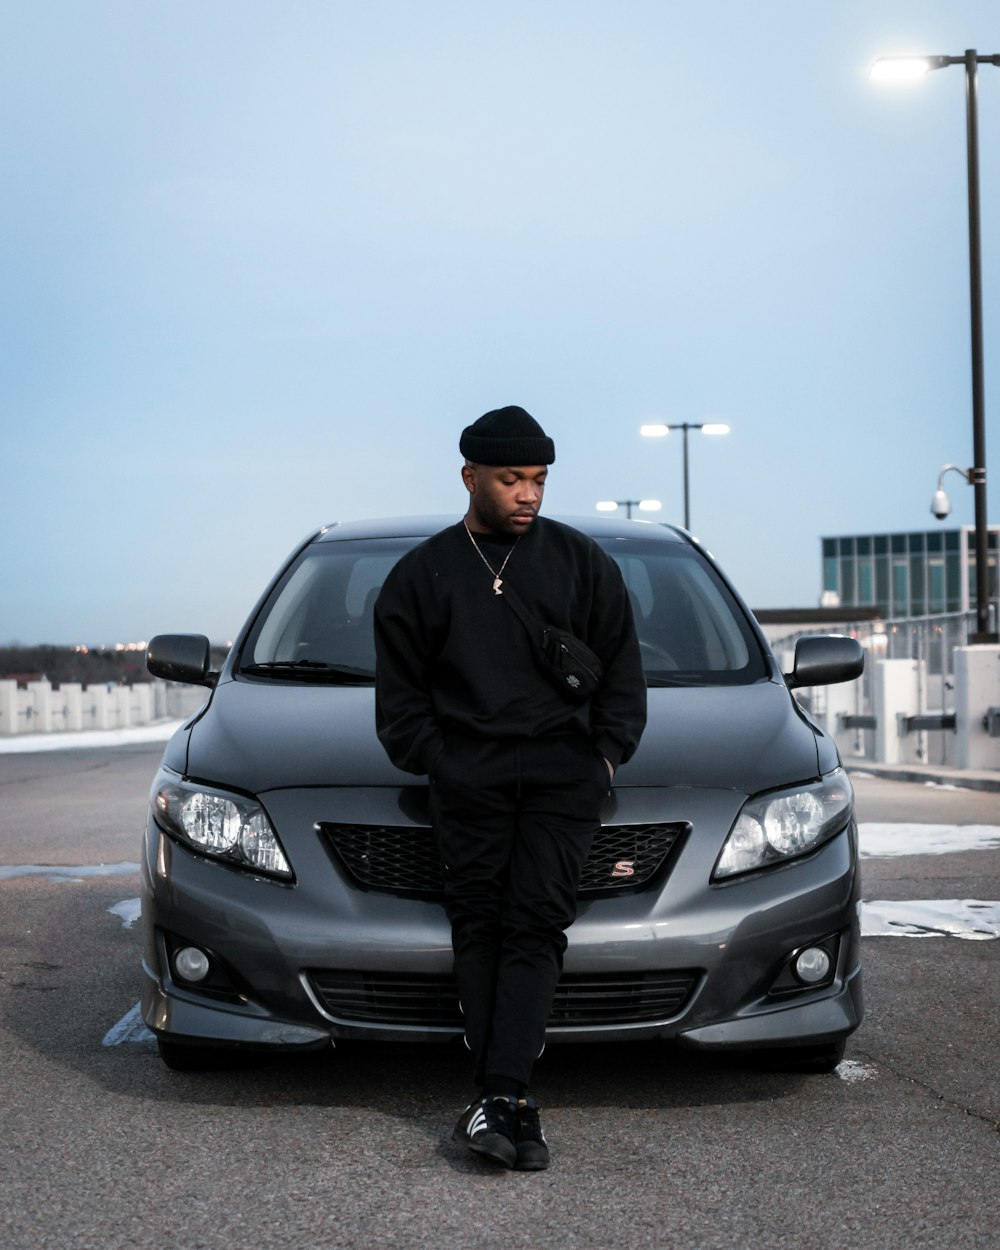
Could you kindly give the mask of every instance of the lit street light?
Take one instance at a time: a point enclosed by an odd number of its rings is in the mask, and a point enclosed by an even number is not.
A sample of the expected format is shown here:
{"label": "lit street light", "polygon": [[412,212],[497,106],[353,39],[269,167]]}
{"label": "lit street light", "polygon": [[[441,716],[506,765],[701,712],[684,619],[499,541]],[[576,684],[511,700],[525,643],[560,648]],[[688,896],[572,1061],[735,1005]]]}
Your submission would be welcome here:
{"label": "lit street light", "polygon": [[684,422],[671,424],[663,423],[648,423],[640,426],[640,434],[645,437],[666,437],[670,431],[679,429],[683,431],[683,470],[684,528],[690,530],[689,482],[688,430],[700,430],[704,434],[712,436],[727,435],[730,431],[730,425],[723,423],[692,423]]}
{"label": "lit street light", "polygon": [[[998,635],[990,629],[984,390],[978,136],[978,63],[1000,66],[1000,54],[981,56],[972,48],[962,56],[889,57],[877,59],[870,70],[873,80],[888,82],[918,81],[929,71],[953,65],[964,65],[966,73],[966,99],[971,337],[972,359],[973,443],[974,464],[967,472],[967,479],[974,488],[975,498],[976,601],[977,622],[975,632],[970,635],[970,643],[997,643]],[[940,481],[935,504],[944,494]]]}
{"label": "lit street light", "polygon": [[631,519],[633,507],[637,507],[641,511],[659,511],[662,506],[661,501],[653,499],[635,500],[600,501],[595,505],[598,511],[607,512],[614,511],[621,506],[625,507],[627,519]]}

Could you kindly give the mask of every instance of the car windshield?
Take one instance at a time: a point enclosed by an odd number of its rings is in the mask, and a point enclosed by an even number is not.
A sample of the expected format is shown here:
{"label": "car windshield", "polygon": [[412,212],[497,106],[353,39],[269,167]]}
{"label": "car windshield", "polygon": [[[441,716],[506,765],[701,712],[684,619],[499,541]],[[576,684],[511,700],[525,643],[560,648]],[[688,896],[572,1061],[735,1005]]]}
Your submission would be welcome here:
{"label": "car windshield", "polygon": [[680,543],[624,539],[607,541],[602,544],[620,567],[631,602],[647,680],[649,686],[747,684],[767,678],[768,669],[758,640],[742,609],[714,567],[693,547]]}
{"label": "car windshield", "polygon": [[[375,665],[373,629],[374,604],[385,577],[401,555],[422,540],[415,538],[318,542],[307,547],[279,579],[256,618],[240,653],[239,672],[250,676],[317,683],[371,683]],[[611,539],[603,544],[621,569],[633,608],[647,680],[649,686],[747,684],[767,677],[765,659],[748,620],[721,578],[697,551],[684,543]]]}

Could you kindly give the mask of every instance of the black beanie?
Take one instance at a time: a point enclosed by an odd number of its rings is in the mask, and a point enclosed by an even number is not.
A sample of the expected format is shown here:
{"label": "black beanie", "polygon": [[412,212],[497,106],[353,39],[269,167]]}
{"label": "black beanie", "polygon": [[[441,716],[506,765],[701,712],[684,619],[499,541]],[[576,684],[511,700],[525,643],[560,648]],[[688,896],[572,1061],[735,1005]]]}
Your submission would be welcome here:
{"label": "black beanie", "polygon": [[486,413],[463,431],[460,441],[460,450],[463,456],[472,463],[493,466],[523,466],[552,464],[555,459],[554,443],[530,414],[520,406],[507,406]]}

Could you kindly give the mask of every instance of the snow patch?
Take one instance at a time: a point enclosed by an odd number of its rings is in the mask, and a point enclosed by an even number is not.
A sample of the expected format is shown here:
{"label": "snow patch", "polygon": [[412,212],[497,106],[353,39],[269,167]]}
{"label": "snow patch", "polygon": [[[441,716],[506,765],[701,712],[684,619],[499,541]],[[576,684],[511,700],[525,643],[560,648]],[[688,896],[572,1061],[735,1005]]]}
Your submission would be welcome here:
{"label": "snow patch", "polygon": [[142,1019],[140,1004],[137,1004],[107,1032],[102,1040],[102,1045],[106,1047],[115,1046],[125,1043],[150,1043],[155,1041],[154,1035],[146,1027]]}
{"label": "snow patch", "polygon": [[187,720],[170,720],[132,728],[112,730],[92,730],[27,734],[0,738],[0,754],[31,753],[70,749],[86,749],[167,741]]}
{"label": "snow patch", "polygon": [[959,825],[903,823],[862,823],[859,827],[861,857],[892,857],[925,854],[941,854],[972,850],[1000,849],[1000,825]]}
{"label": "snow patch", "polygon": [[855,1083],[872,1079],[878,1075],[876,1067],[853,1060],[843,1060],[835,1069],[836,1075],[842,1080],[848,1083]]}
{"label": "snow patch", "polygon": [[125,900],[107,909],[108,913],[121,917],[123,928],[130,928],[141,917],[141,900],[137,898]]}
{"label": "snow patch", "polygon": [[131,862],[122,862],[117,864],[82,866],[25,865],[5,866],[0,865],[0,880],[35,875],[39,875],[55,881],[78,881],[86,877],[131,875],[140,872],[140,864]]}
{"label": "snow patch", "polygon": [[967,940],[988,940],[1000,938],[1000,901],[952,900],[869,901],[861,904],[861,936],[955,937]]}

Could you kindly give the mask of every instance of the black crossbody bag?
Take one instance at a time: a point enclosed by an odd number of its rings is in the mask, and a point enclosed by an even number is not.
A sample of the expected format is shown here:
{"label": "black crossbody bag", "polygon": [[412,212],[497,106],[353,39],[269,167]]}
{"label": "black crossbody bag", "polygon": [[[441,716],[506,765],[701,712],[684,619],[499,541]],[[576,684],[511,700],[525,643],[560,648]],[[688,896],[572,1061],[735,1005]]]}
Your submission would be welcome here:
{"label": "black crossbody bag", "polygon": [[544,623],[533,615],[505,580],[502,593],[522,623],[528,635],[536,665],[553,686],[573,702],[582,703],[591,698],[599,688],[603,675],[603,666],[599,658],[585,643],[570,632]]}

